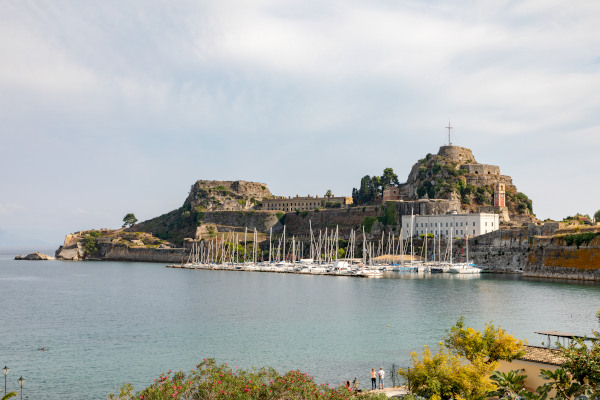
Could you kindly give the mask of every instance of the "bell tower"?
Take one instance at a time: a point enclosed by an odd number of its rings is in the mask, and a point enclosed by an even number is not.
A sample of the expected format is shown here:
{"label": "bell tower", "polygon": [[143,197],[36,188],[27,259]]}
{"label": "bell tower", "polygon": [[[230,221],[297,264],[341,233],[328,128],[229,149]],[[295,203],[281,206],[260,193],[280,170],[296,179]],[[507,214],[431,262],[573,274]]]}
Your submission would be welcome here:
{"label": "bell tower", "polygon": [[505,207],[506,207],[505,194],[505,184],[503,183],[496,183],[495,185],[494,198],[494,206]]}

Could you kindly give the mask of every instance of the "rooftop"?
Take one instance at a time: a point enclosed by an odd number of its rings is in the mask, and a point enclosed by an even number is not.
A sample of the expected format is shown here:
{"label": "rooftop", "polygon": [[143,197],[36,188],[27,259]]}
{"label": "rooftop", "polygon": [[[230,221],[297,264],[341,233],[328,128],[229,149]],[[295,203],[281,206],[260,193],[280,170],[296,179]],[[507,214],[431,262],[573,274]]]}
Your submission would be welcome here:
{"label": "rooftop", "polygon": [[562,355],[560,351],[556,349],[552,349],[544,347],[532,346],[525,345],[524,348],[525,355],[519,359],[523,360],[535,362],[554,365],[562,365],[566,360]]}

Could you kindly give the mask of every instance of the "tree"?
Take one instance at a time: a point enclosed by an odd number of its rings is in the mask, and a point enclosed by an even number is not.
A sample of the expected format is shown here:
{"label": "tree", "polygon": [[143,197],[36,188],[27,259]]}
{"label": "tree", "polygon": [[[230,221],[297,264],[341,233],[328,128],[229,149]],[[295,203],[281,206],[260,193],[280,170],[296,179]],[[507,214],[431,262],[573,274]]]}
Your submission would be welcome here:
{"label": "tree", "polygon": [[598,210],[594,215],[594,219],[596,223],[600,222],[600,210]]}
{"label": "tree", "polygon": [[374,196],[373,186],[371,177],[368,174],[361,179],[361,184],[358,190],[358,200],[359,200],[358,204],[365,204],[372,200]]}
{"label": "tree", "polygon": [[123,223],[122,228],[134,226],[133,225],[138,221],[137,219],[133,213],[128,213],[123,219]]}
{"label": "tree", "polygon": [[333,196],[332,192],[329,188],[329,191],[328,189],[325,195],[325,197],[330,198]]}
{"label": "tree", "polygon": [[452,398],[463,398],[469,400],[484,399],[489,391],[494,388],[489,378],[497,364],[493,363],[486,363],[479,360],[475,362],[468,362],[442,345],[434,355],[426,345],[422,355],[421,361],[416,353],[411,353],[412,366],[406,370],[401,369],[397,372],[408,380],[410,392],[434,400],[446,400]]}
{"label": "tree", "polygon": [[451,348],[463,357],[472,362],[477,358],[486,358],[491,362],[495,362],[500,360],[511,361],[523,355],[523,342],[515,338],[499,327],[497,328],[492,324],[486,324],[484,332],[477,331],[472,328],[464,326],[464,318],[460,317],[456,324],[450,330],[447,336],[444,340],[446,347]]}
{"label": "tree", "polygon": [[392,168],[385,168],[383,172],[383,174],[381,178],[381,182],[384,188],[391,185],[400,186],[399,181],[397,176],[394,172]]}
{"label": "tree", "polygon": [[444,338],[436,354],[432,355],[430,349],[426,347],[422,354],[422,361],[415,353],[411,353],[412,367],[406,370],[401,369],[397,372],[408,380],[412,392],[418,395],[442,400],[461,397],[467,400],[475,400],[484,399],[487,393],[494,388],[490,376],[495,369],[499,360],[511,360],[521,355],[522,342],[491,324],[487,324],[484,332],[477,331],[472,328],[464,326],[464,319],[461,317]]}

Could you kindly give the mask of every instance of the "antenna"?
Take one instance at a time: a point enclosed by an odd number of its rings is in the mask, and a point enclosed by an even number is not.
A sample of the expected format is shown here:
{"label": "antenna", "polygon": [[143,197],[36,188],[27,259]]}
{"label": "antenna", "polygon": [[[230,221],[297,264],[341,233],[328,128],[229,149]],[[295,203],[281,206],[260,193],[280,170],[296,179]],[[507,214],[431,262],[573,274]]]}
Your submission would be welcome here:
{"label": "antenna", "polygon": [[447,127],[444,128],[448,129],[448,145],[452,145],[451,138],[451,134],[450,130],[454,128],[451,125],[450,120]]}

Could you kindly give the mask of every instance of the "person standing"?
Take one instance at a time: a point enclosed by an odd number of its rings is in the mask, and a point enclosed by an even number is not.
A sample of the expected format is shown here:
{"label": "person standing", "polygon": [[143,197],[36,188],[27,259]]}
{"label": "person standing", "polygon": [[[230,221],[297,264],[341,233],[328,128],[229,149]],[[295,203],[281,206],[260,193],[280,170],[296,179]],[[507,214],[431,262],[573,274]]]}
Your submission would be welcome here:
{"label": "person standing", "polygon": [[379,380],[379,389],[384,389],[384,384],[385,372],[381,366],[379,372],[378,370]]}
{"label": "person standing", "polygon": [[376,375],[377,375],[374,368],[372,368],[371,375],[372,390],[375,390],[377,387]]}

